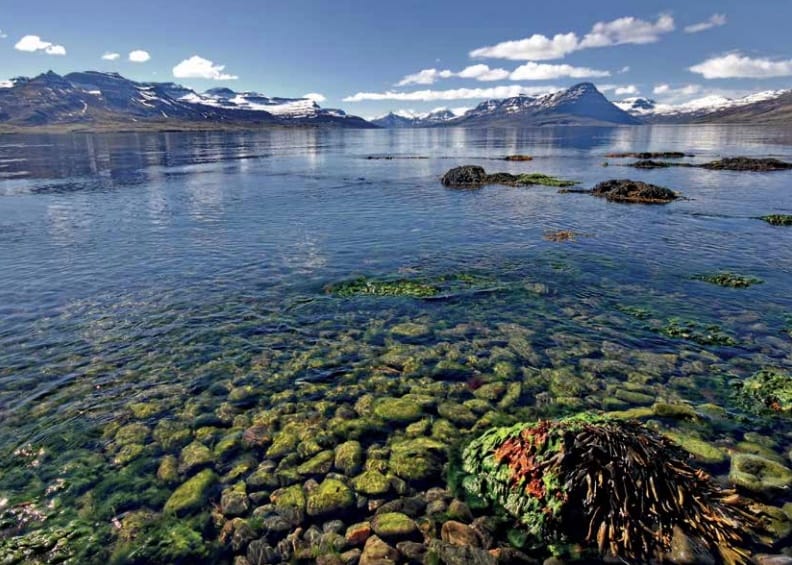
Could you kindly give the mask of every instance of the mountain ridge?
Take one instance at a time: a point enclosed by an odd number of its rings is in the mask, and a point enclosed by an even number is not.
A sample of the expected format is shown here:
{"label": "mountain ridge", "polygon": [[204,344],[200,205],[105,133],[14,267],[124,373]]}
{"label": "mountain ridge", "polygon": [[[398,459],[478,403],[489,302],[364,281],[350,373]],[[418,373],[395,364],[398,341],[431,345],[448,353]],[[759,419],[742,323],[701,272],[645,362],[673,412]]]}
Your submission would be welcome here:
{"label": "mountain ridge", "polygon": [[229,89],[215,89],[201,93],[174,83],[138,82],[127,79],[119,74],[94,71],[73,72],[62,76],[50,71],[31,78],[16,78],[0,90],[0,127],[23,129],[28,128],[103,129],[143,129],[147,127],[162,129],[185,127],[189,129],[233,127],[296,126],[354,127],[365,128],[377,127],[358,117],[351,116],[340,110],[322,108],[312,100],[268,97],[255,92],[237,93]]}

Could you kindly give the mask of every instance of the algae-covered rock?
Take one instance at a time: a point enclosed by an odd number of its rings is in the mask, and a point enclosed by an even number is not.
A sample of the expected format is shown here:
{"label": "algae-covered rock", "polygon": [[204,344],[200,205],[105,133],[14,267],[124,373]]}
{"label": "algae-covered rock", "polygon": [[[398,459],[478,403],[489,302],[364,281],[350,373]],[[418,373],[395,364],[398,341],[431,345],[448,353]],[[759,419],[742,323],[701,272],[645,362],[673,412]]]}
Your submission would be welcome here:
{"label": "algae-covered rock", "polygon": [[438,407],[438,414],[442,417],[459,426],[464,427],[472,426],[476,422],[477,418],[473,411],[462,404],[458,404],[454,402],[446,402],[440,404]]}
{"label": "algae-covered rock", "polygon": [[431,334],[432,332],[431,328],[425,324],[410,322],[406,322],[395,325],[391,329],[391,333],[396,336],[404,338],[417,339],[425,337]]}
{"label": "algae-covered rock", "polygon": [[351,481],[353,488],[357,491],[368,496],[376,496],[384,494],[390,490],[390,480],[383,474],[377,470],[368,470],[354,478]]}
{"label": "algae-covered rock", "polygon": [[683,449],[692,455],[698,461],[705,464],[717,464],[725,461],[726,457],[723,451],[716,446],[695,436],[688,434],[673,432],[666,432],[664,435],[676,443]]}
{"label": "algae-covered rock", "polygon": [[214,457],[210,449],[200,442],[194,441],[181,450],[178,470],[182,473],[188,474],[196,469],[210,465],[214,462]]}
{"label": "algae-covered rock", "polygon": [[326,450],[319,453],[304,463],[297,467],[297,472],[302,475],[324,475],[330,471],[334,463],[335,456],[333,450]]}
{"label": "algae-covered rock", "polygon": [[299,437],[293,429],[283,429],[274,436],[273,441],[271,445],[266,452],[267,456],[276,459],[294,452],[299,442]]}
{"label": "algae-covered rock", "polygon": [[626,179],[616,179],[600,183],[593,188],[591,192],[594,196],[603,197],[612,202],[656,204],[665,204],[675,200],[680,197],[676,192],[664,187],[649,184],[639,181],[634,181]]}
{"label": "algae-covered rock", "polygon": [[119,428],[115,435],[115,440],[119,445],[138,444],[143,444],[147,438],[150,432],[148,427],[139,423],[132,423]]}
{"label": "algae-covered rock", "polygon": [[440,472],[446,459],[446,448],[443,443],[429,438],[414,438],[394,443],[391,447],[391,454],[388,465],[391,472],[399,477],[408,481],[420,481],[430,478]]}
{"label": "algae-covered rock", "polygon": [[770,410],[787,414],[792,413],[792,373],[775,369],[763,369],[742,382],[740,388],[740,393],[744,396],[757,402]]}
{"label": "algae-covered rock", "polygon": [[742,275],[724,271],[715,273],[699,274],[692,277],[693,279],[702,281],[719,286],[734,288],[746,288],[757,284],[761,284],[763,281],[757,277]]}
{"label": "algae-covered rock", "polygon": [[432,284],[424,282],[405,279],[389,280],[379,280],[361,278],[330,285],[325,288],[326,292],[341,297],[366,296],[424,298],[437,296],[440,292],[439,288]]}
{"label": "algae-covered rock", "polygon": [[732,484],[753,492],[766,493],[789,489],[792,485],[792,470],[778,462],[756,455],[744,453],[736,453],[732,457],[729,479]]}
{"label": "algae-covered rock", "polygon": [[175,456],[171,455],[167,455],[162,458],[157,471],[157,478],[162,481],[168,483],[175,483],[178,479],[178,462]]}
{"label": "algae-covered rock", "polygon": [[279,489],[271,494],[270,499],[276,508],[285,508],[289,507],[296,508],[301,511],[305,511],[307,502],[307,499],[304,491],[301,485],[293,485],[288,487]]}
{"label": "algae-covered rock", "polygon": [[380,418],[388,422],[407,423],[416,421],[421,419],[423,415],[423,410],[420,405],[408,399],[402,398],[382,398],[377,400],[374,406],[374,414]]}
{"label": "algae-covered rock", "polygon": [[686,464],[687,454],[670,441],[637,422],[616,420],[583,413],[575,417],[491,429],[472,441],[463,451],[461,485],[476,507],[484,500],[514,517],[528,535],[527,545],[544,545],[552,543],[577,543],[631,562],[659,561],[669,552],[673,525],[679,525],[689,537],[700,539],[712,552],[719,551],[724,561],[747,562],[748,553],[740,548],[748,545],[754,518],[705,473],[698,471]]}
{"label": "algae-covered rock", "polygon": [[217,476],[211,469],[205,469],[181,485],[175,490],[167,501],[164,507],[164,512],[175,514],[179,516],[187,514],[201,509],[207,502],[213,488],[217,482]]}
{"label": "algae-covered rock", "polygon": [[337,446],[335,451],[334,466],[348,476],[356,474],[362,466],[363,460],[363,451],[360,442],[355,440],[350,440]]}
{"label": "algae-covered rock", "polygon": [[307,498],[306,510],[308,515],[313,517],[334,514],[339,514],[355,505],[355,499],[354,494],[350,488],[340,480],[332,478],[326,478],[320,485],[310,492]]}
{"label": "algae-covered rock", "polygon": [[415,522],[408,516],[399,512],[389,512],[376,515],[371,524],[374,533],[384,539],[395,538],[402,538],[407,537],[417,532],[417,527]]}
{"label": "algae-covered rock", "polygon": [[245,515],[249,508],[249,502],[244,481],[232,487],[222,491],[220,503],[221,510],[224,515],[229,517]]}
{"label": "algae-covered rock", "polygon": [[771,225],[776,226],[792,226],[792,215],[778,214],[774,214],[768,215],[759,218]]}

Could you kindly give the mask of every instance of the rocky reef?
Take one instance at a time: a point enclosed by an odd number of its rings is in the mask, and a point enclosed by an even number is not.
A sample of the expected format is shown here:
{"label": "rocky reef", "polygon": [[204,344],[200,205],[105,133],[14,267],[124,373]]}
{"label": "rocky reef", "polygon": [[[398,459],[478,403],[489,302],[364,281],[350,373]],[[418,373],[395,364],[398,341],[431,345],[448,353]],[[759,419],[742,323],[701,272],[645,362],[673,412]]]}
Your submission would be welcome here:
{"label": "rocky reef", "polygon": [[674,167],[694,167],[712,170],[763,172],[779,171],[792,169],[792,164],[773,158],[761,158],[739,157],[725,158],[701,164],[661,161],[654,160],[665,157],[651,154],[636,154],[639,160],[629,165],[635,168],[644,169],[650,169]]}
{"label": "rocky reef", "polygon": [[706,472],[688,465],[686,453],[670,441],[636,422],[581,415],[561,420],[546,420],[489,430],[467,445],[462,456],[463,473],[462,486],[470,497],[488,502],[513,516],[534,543],[581,544],[604,557],[631,562],[663,561],[669,555],[676,538],[684,537],[728,563],[748,563],[752,534],[756,521],[736,492],[721,489]]}
{"label": "rocky reef", "polygon": [[771,225],[776,226],[792,226],[792,215],[778,214],[774,214],[768,215],[759,218]]}
{"label": "rocky reef", "polygon": [[665,204],[673,201],[679,198],[679,194],[667,188],[646,183],[627,179],[614,179],[597,184],[590,192],[592,195],[604,198],[611,202],[657,204]]}
{"label": "rocky reef", "polygon": [[574,186],[578,182],[558,178],[538,173],[526,174],[518,174],[502,173],[487,174],[483,167],[469,165],[454,168],[445,173],[441,180],[443,185],[450,188],[461,188],[466,189],[478,188],[488,185],[497,184],[516,187],[523,186],[539,185],[561,187]]}
{"label": "rocky reef", "polygon": [[734,288],[747,288],[754,285],[763,283],[763,281],[757,277],[738,274],[724,271],[724,272],[711,273],[694,275],[692,279],[701,281],[720,286]]}

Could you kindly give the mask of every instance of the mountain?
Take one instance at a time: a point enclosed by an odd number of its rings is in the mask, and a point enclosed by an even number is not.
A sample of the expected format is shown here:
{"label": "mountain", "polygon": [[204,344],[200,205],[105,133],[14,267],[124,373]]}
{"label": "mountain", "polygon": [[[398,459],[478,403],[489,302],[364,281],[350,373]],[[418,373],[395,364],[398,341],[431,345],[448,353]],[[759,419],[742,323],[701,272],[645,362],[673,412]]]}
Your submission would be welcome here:
{"label": "mountain", "polygon": [[383,127],[430,127],[447,126],[470,127],[512,127],[558,125],[632,125],[641,123],[638,119],[611,103],[590,83],[582,83],[565,90],[537,97],[524,95],[503,99],[486,100],[459,117],[446,116],[431,122],[426,117],[418,121],[407,116],[391,113],[372,122]]}
{"label": "mountain", "polygon": [[640,119],[643,123],[676,124],[719,123],[748,123],[755,124],[790,123],[792,119],[792,90],[776,90],[760,92],[740,98],[729,98],[721,96],[708,96],[678,105],[661,104],[647,98],[630,98],[614,102],[621,109]]}
{"label": "mountain", "polygon": [[417,113],[405,111],[391,112],[382,116],[370,120],[372,123],[381,127],[395,129],[417,127],[432,127],[454,119],[456,115],[447,108],[440,108],[430,112],[417,114]]}
{"label": "mountain", "polygon": [[361,118],[347,115],[341,110],[323,109],[310,99],[271,98],[255,92],[238,93],[226,88],[213,89],[202,94],[174,83],[140,83],[127,79],[116,73],[76,72],[61,76],[51,71],[30,79],[18,78],[4,83],[0,89],[0,126],[29,127],[41,126],[75,128],[123,129],[128,127],[161,129],[180,128],[279,126],[295,125],[302,126],[375,127]]}

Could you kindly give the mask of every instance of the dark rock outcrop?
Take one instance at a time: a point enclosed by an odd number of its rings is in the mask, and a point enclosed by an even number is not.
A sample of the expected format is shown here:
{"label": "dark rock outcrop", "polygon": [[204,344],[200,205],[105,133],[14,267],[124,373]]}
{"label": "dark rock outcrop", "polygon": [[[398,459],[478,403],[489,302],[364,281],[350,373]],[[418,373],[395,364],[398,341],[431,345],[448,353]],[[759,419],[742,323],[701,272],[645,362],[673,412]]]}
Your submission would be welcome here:
{"label": "dark rock outcrop", "polygon": [[593,188],[591,192],[594,196],[603,197],[610,201],[616,202],[660,204],[670,202],[680,197],[677,193],[667,188],[627,179],[615,179],[600,183]]}
{"label": "dark rock outcrop", "polygon": [[746,171],[764,172],[771,171],[787,170],[792,169],[792,163],[788,163],[774,158],[762,158],[735,157],[731,158],[726,158],[701,165],[702,168],[713,170]]}
{"label": "dark rock outcrop", "polygon": [[468,166],[455,167],[448,171],[441,179],[442,184],[447,187],[458,188],[477,188],[482,186],[486,183],[488,175],[482,167],[478,166]]}
{"label": "dark rock outcrop", "polygon": [[481,167],[468,165],[449,170],[441,179],[442,185],[452,188],[479,188],[485,185],[497,184],[515,187],[537,185],[567,187],[575,185],[576,181],[565,180],[539,173],[519,174],[518,175],[502,172],[489,174]]}

